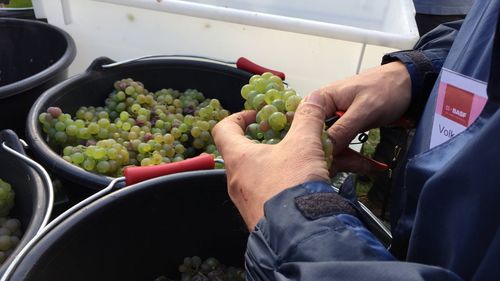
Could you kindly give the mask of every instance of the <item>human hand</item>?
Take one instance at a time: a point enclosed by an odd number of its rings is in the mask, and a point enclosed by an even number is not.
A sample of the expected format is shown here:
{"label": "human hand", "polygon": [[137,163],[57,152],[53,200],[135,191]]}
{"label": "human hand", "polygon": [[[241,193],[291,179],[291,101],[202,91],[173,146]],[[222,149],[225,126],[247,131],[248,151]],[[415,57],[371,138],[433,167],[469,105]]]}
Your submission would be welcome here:
{"label": "human hand", "polygon": [[304,99],[296,110],[291,127],[282,141],[277,144],[257,144],[244,136],[245,128],[255,120],[256,111],[245,111],[233,114],[219,122],[212,130],[215,143],[225,162],[229,195],[235,204],[250,230],[252,230],[263,215],[265,202],[285,189],[312,180],[330,180],[329,173],[321,141],[321,135],[324,128],[325,113],[323,96],[318,92],[312,94]]}
{"label": "human hand", "polygon": [[393,62],[369,70],[365,72],[331,84],[316,91],[322,94],[325,98],[327,117],[331,116],[337,111],[345,111],[344,115],[331,126],[327,131],[334,145],[334,155],[332,169],[336,171],[349,171],[369,174],[373,169],[373,165],[365,159],[351,153],[347,155],[343,153],[351,141],[358,133],[392,123],[401,117],[409,106],[411,98],[411,82],[409,74],[405,66],[400,62]]}

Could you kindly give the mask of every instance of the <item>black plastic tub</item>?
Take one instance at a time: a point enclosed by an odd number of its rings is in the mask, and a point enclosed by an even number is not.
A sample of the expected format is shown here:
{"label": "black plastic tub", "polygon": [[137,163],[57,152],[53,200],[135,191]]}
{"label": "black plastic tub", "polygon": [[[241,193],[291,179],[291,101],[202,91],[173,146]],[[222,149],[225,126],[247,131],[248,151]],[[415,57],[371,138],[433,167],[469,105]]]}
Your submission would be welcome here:
{"label": "black plastic tub", "polygon": [[33,105],[27,119],[27,126],[26,138],[35,158],[51,172],[66,181],[69,188],[91,191],[98,190],[109,184],[113,178],[106,176],[91,173],[67,162],[59,155],[50,148],[45,140],[44,134],[38,120],[39,114],[46,111],[49,106],[59,106],[63,112],[74,114],[80,106],[103,106],[105,99],[113,89],[113,83],[119,79],[128,78],[143,82],[146,88],[152,92],[164,88],[171,88],[182,91],[190,88],[199,90],[208,98],[215,98],[219,99],[223,107],[231,112],[240,111],[243,107],[244,101],[240,94],[241,87],[247,83],[252,74],[228,65],[206,61],[182,59],[154,59],[130,62],[125,64],[104,69],[102,65],[113,63],[109,58],[97,58],[84,73],[70,78],[46,91]]}
{"label": "black plastic tub", "polygon": [[153,281],[156,277],[163,275],[176,280],[180,279],[178,268],[185,257],[197,255],[202,258],[215,257],[228,266],[244,267],[244,254],[248,232],[237,210],[227,195],[225,170],[211,170],[179,173],[150,180],[123,188],[105,196],[70,216],[52,229],[35,245],[17,267],[9,280],[42,281],[134,280]]}
{"label": "black plastic tub", "polygon": [[40,21],[11,18],[0,18],[0,36],[1,40],[0,49],[0,129],[13,129],[19,136],[24,137],[27,114],[35,100],[48,88],[67,78],[67,68],[72,62],[76,54],[76,49],[73,39],[64,31],[54,26]]}
{"label": "black plastic tub", "polygon": [[34,20],[36,19],[33,7],[29,7],[25,8],[0,8],[0,18],[10,18],[27,19]]}
{"label": "black plastic tub", "polygon": [[0,133],[0,178],[11,185],[15,193],[15,204],[9,215],[10,217],[19,219],[21,223],[21,227],[23,231],[23,236],[17,246],[0,268],[0,277],[7,267],[26,244],[31,240],[44,224],[44,219],[48,209],[52,207],[49,201],[48,189],[51,188],[50,183],[40,172],[34,169],[26,162],[17,156],[12,154],[3,147],[4,143],[10,148],[19,153],[26,156],[25,152],[17,135],[11,130],[2,130]]}

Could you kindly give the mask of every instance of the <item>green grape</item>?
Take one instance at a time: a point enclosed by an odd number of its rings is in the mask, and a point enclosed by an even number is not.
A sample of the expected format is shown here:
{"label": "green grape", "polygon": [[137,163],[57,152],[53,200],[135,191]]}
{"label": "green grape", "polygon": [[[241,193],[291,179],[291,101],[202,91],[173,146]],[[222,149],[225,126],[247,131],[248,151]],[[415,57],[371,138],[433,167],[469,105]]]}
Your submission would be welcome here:
{"label": "green grape", "polygon": [[276,130],[272,129],[270,129],[265,132],[264,133],[264,140],[267,140],[280,138],[280,132]]}
{"label": "green grape", "polygon": [[263,73],[262,72],[261,77],[267,81],[268,80],[274,75],[272,72],[271,72],[268,71]]}
{"label": "green grape", "polygon": [[110,166],[109,162],[105,160],[100,160],[102,161],[97,162],[96,169],[96,171],[102,174],[106,174],[110,170]]}
{"label": "green grape", "polygon": [[76,136],[78,132],[78,130],[77,126],[72,124],[72,125],[67,126],[65,130],[66,130],[66,134],[69,136]]}
{"label": "green grape", "polygon": [[279,99],[274,99],[271,104],[272,105],[276,107],[278,111],[285,112],[286,110],[285,103],[283,99],[277,98]]}
{"label": "green grape", "polygon": [[276,144],[280,142],[282,140],[278,138],[272,138],[265,141],[266,144]]}
{"label": "green grape", "polygon": [[89,123],[87,127],[90,134],[94,135],[98,133],[100,128],[98,124],[96,122],[92,122],[90,123]]}
{"label": "green grape", "polygon": [[41,124],[50,124],[50,121],[52,118],[49,113],[44,112],[39,115],[38,120]]}
{"label": "green grape", "polygon": [[84,139],[85,140],[90,138],[91,136],[91,135],[88,128],[80,128],[77,133],[77,137],[81,139]]}
{"label": "green grape", "polygon": [[70,156],[72,163],[79,164],[83,163],[85,159],[84,155],[82,153],[78,152],[71,154]]}
{"label": "green grape", "polygon": [[265,101],[268,105],[272,104],[273,101],[281,98],[281,95],[279,91],[275,89],[269,89],[265,94]]}
{"label": "green grape", "polygon": [[278,111],[278,110],[275,106],[268,104],[267,104],[259,111],[258,112],[256,116],[256,122],[259,123],[263,120],[268,120],[268,119],[271,115],[272,114]]}
{"label": "green grape", "polygon": [[14,205],[14,199],[15,195],[14,191],[9,183],[1,179],[0,180],[0,217],[4,217],[8,215],[11,209]]}
{"label": "green grape", "polygon": [[128,120],[130,116],[128,112],[126,111],[122,111],[119,116],[120,116],[120,120],[124,122]]}
{"label": "green grape", "polygon": [[200,128],[200,127],[195,126],[197,127],[192,127],[190,132],[191,132],[192,137],[197,138],[199,137],[202,131]]}
{"label": "green grape", "polygon": [[281,91],[283,87],[279,85],[276,83],[269,81],[269,82],[266,87],[265,92],[266,90],[266,94],[269,90],[274,90]]}
{"label": "green grape", "polygon": [[285,127],[287,123],[287,119],[285,114],[281,112],[275,112],[271,114],[268,119],[268,122],[271,128],[276,131],[280,131],[285,128]]}
{"label": "green grape", "polygon": [[55,132],[54,136],[54,140],[59,143],[64,143],[66,142],[68,137],[66,133],[64,132],[59,131]]}
{"label": "green grape", "polygon": [[146,143],[140,143],[137,149],[138,149],[139,152],[144,154],[145,153],[149,152],[152,149],[150,144]]}
{"label": "green grape", "polygon": [[126,95],[123,91],[119,91],[116,95],[116,97],[115,95],[117,101],[122,101],[126,99]]}
{"label": "green grape", "polygon": [[295,111],[301,101],[302,98],[300,96],[294,95],[294,96],[287,97],[289,98],[285,101],[285,107],[287,111]]}
{"label": "green grape", "polygon": [[174,128],[176,127],[172,128],[170,133],[175,139],[179,139],[181,137],[182,133],[179,128]]}
{"label": "green grape", "polygon": [[184,133],[188,131],[189,129],[189,125],[188,125],[184,123],[183,123],[179,125],[179,128],[180,132]]}
{"label": "green grape", "polygon": [[167,144],[171,144],[173,143],[175,139],[173,135],[168,133],[164,135],[163,138],[163,142]]}
{"label": "green grape", "polygon": [[273,75],[268,79],[270,83],[274,83],[278,85],[281,88],[278,90],[283,90],[283,83],[282,79],[279,76]]}
{"label": "green grape", "polygon": [[125,89],[125,93],[130,96],[134,94],[135,92],[135,88],[131,86],[129,86]]}
{"label": "green grape", "polygon": [[135,114],[137,114],[141,108],[141,105],[136,103],[137,104],[133,104],[130,108],[131,112]]}
{"label": "green grape", "polygon": [[179,154],[183,154],[185,151],[185,147],[181,144],[176,144],[174,148],[176,153]]}
{"label": "green grape", "polygon": [[65,131],[66,127],[66,124],[64,122],[60,121],[59,121],[55,123],[55,126],[54,126],[57,131]]}
{"label": "green grape", "polygon": [[266,79],[262,78],[256,78],[253,84],[256,90],[261,93],[264,93],[267,85],[267,83]]}
{"label": "green grape", "polygon": [[210,133],[207,131],[202,131],[200,135],[200,139],[203,140],[203,141],[209,143],[207,142],[212,142],[212,138]]}
{"label": "green grape", "polygon": [[247,100],[249,104],[253,104],[253,99],[259,94],[261,93],[255,90],[252,91],[250,91],[246,100]]}
{"label": "green grape", "polygon": [[255,85],[255,80],[262,77],[260,76],[262,75],[256,74],[254,74],[254,76],[253,74],[249,80],[249,84],[254,85]]}
{"label": "green grape", "polygon": [[248,97],[249,92],[255,89],[253,85],[249,84],[247,84],[243,86],[241,90],[241,96],[246,100]]}
{"label": "green grape", "polygon": [[209,105],[211,107],[215,109],[221,108],[220,107],[221,105],[219,100],[214,98],[215,99],[211,99]]}
{"label": "green grape", "polygon": [[77,119],[76,121],[75,119],[74,125],[79,129],[84,128],[85,126],[85,122],[81,119]]}
{"label": "green grape", "polygon": [[110,123],[109,119],[105,118],[102,118],[98,120],[97,124],[98,124],[100,128],[109,128],[110,124]]}
{"label": "green grape", "polygon": [[0,251],[6,251],[10,249],[11,249],[11,240],[10,236],[6,235],[2,235],[1,237],[0,235]]}
{"label": "green grape", "polygon": [[197,124],[198,127],[203,131],[208,131],[210,129],[210,125],[209,122],[205,121],[199,121]]}
{"label": "green grape", "polygon": [[256,123],[250,123],[252,124],[248,125],[245,131],[245,134],[251,138],[249,139],[258,139],[257,134],[259,131],[259,125]]}
{"label": "green grape", "polygon": [[253,106],[251,102],[248,101],[250,100],[246,100],[244,103],[244,109],[247,110],[252,110],[253,108]]}
{"label": "green grape", "polygon": [[96,146],[93,156],[93,158],[97,160],[102,159],[106,157],[107,153],[105,148],[97,147]]}
{"label": "green grape", "polygon": [[252,104],[253,109],[258,111],[263,107],[266,105],[265,99],[265,95],[263,94],[259,94],[254,97]]}
{"label": "green grape", "polygon": [[107,153],[107,157],[110,159],[116,159],[118,156],[118,150],[115,148],[110,148],[105,152]]}

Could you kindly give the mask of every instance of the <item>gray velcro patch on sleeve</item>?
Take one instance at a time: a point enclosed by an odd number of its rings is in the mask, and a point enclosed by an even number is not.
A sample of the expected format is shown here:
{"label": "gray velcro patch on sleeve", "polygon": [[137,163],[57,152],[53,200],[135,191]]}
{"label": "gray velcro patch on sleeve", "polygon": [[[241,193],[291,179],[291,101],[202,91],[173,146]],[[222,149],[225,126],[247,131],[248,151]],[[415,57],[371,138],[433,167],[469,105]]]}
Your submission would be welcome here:
{"label": "gray velcro patch on sleeve", "polygon": [[306,218],[313,220],[322,217],[326,216],[330,216],[340,214],[347,214],[357,216],[357,212],[346,199],[336,193],[332,192],[314,193],[301,196],[295,198],[295,202],[296,206]]}

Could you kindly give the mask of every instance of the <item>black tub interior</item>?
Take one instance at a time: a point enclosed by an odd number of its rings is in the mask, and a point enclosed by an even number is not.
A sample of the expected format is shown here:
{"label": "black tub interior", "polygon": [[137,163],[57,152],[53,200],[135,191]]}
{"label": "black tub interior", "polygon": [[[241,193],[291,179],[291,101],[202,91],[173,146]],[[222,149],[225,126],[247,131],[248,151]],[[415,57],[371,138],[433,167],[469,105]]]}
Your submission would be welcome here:
{"label": "black tub interior", "polygon": [[224,264],[243,267],[243,257],[248,233],[240,216],[227,195],[224,170],[215,171],[201,171],[182,173],[144,182],[126,188],[98,201],[60,225],[40,242],[30,253],[18,269],[12,280],[49,280],[54,281],[61,280],[141,280],[152,281],[161,274],[178,280],[180,276],[177,269],[186,256],[198,255],[203,258],[216,257]]}
{"label": "black tub interior", "polygon": [[0,49],[0,87],[6,85],[25,79],[46,69],[57,61],[63,56],[67,49],[67,40],[61,33],[54,29],[46,27],[42,24],[30,24],[26,21],[12,22],[14,21],[0,21],[0,36],[1,40]]}

